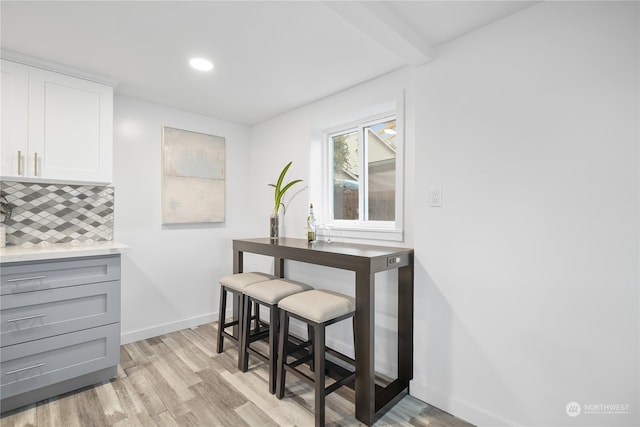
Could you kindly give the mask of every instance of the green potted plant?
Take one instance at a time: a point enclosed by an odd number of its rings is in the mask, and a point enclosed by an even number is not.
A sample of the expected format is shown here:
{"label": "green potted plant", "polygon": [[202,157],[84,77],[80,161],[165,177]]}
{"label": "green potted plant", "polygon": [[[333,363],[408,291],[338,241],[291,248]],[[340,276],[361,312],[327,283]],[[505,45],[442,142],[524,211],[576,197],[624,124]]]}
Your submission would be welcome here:
{"label": "green potted plant", "polygon": [[270,219],[270,237],[276,240],[279,236],[279,211],[281,206],[286,213],[286,208],[283,199],[284,194],[294,185],[302,181],[300,178],[289,182],[285,185],[283,185],[284,179],[287,172],[292,164],[292,160],[283,168],[277,180],[276,184],[267,184],[274,188],[274,207]]}

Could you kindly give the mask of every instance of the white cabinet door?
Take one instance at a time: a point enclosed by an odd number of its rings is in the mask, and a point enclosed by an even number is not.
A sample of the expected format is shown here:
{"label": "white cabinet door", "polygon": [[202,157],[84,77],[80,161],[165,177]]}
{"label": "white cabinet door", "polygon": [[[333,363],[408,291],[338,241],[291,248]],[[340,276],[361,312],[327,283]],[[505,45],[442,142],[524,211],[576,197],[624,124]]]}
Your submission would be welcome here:
{"label": "white cabinet door", "polygon": [[0,169],[0,175],[19,176],[26,176],[26,159],[28,148],[28,67],[11,61],[1,60],[1,120],[0,124],[1,130]]}
{"label": "white cabinet door", "polygon": [[112,182],[112,157],[113,91],[109,86],[31,67],[29,77],[29,156],[28,160],[29,176],[53,179],[106,182]]}

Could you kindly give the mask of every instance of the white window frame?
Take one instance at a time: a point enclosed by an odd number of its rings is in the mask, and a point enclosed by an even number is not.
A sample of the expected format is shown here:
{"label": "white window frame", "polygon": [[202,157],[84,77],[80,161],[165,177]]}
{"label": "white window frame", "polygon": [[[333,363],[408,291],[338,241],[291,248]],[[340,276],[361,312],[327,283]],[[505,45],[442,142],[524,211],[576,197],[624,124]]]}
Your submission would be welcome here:
{"label": "white window frame", "polygon": [[[368,117],[328,129],[323,131],[322,156],[322,181],[323,209],[321,213],[321,223],[330,227],[331,238],[364,239],[398,241],[404,241],[404,153],[405,149],[404,112],[401,106],[396,106],[395,110],[382,112]],[[332,136],[356,130],[362,135],[364,127],[395,117],[396,123],[396,174],[395,209],[395,221],[347,220],[337,220],[333,218],[333,145],[330,140]],[[364,191],[359,191],[359,209],[364,216],[368,211],[367,194],[366,186],[359,185]],[[362,168],[361,172],[360,183],[367,182],[368,176],[367,159],[361,157]],[[320,227],[318,234],[322,236],[326,236],[327,230]],[[362,156],[366,156],[367,150],[363,150]],[[361,141],[362,147],[367,141]]]}

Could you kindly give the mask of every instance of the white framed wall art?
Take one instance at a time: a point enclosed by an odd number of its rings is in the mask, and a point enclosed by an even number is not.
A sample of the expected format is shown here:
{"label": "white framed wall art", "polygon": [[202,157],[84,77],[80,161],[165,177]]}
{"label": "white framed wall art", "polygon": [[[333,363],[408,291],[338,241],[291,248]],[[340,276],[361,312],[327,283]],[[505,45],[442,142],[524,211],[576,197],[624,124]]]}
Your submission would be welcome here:
{"label": "white framed wall art", "polygon": [[225,221],[225,138],[217,136],[163,126],[162,133],[162,224],[207,223],[219,223]]}

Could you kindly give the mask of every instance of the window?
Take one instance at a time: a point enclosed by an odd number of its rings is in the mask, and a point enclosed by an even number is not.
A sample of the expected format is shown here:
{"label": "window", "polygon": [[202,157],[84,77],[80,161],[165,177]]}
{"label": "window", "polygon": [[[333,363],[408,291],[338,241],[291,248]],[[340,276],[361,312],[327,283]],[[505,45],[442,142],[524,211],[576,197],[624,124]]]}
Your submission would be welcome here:
{"label": "window", "polygon": [[[362,237],[389,240],[402,240],[402,170],[401,133],[394,113],[387,113],[335,128],[325,133],[325,186],[326,223],[346,237]],[[379,233],[387,233],[383,237]]]}

